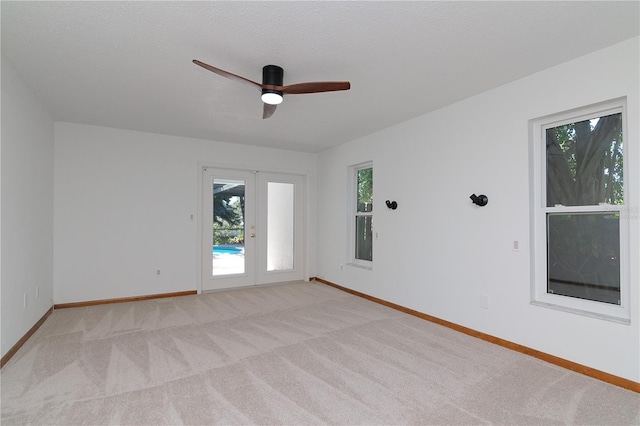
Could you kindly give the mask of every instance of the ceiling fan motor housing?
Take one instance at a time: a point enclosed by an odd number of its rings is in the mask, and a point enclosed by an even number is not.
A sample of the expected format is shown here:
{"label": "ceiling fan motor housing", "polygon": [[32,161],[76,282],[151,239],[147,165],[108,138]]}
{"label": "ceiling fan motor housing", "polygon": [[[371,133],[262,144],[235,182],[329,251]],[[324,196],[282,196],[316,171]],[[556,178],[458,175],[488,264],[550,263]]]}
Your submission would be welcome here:
{"label": "ceiling fan motor housing", "polygon": [[[267,65],[263,67],[263,85],[283,86],[283,70],[281,67],[274,65]],[[274,93],[282,96],[283,92],[271,89],[262,89],[262,94],[269,93]]]}

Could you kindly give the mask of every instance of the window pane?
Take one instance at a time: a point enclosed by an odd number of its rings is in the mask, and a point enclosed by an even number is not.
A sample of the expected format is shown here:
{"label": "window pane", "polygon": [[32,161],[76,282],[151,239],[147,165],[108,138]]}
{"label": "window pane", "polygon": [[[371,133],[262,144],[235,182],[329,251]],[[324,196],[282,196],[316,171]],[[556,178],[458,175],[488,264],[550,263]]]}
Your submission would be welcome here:
{"label": "window pane", "polygon": [[558,214],[547,214],[547,236],[548,240],[547,253],[548,281],[547,291],[550,293],[620,305],[620,248],[619,213],[600,213]]}
{"label": "window pane", "polygon": [[267,271],[292,270],[294,265],[294,184],[289,183],[267,182]]}
{"label": "window pane", "polygon": [[597,205],[601,203],[616,204],[623,204],[623,151],[622,114],[618,113],[546,129],[547,181],[547,208],[557,205],[572,206]]}
{"label": "window pane", "polygon": [[356,259],[372,261],[372,216],[356,216],[356,236],[355,240],[356,244],[355,251],[356,249],[355,257]]}
{"label": "window pane", "polygon": [[212,276],[242,274],[245,270],[244,245],[244,214],[245,184],[244,180],[220,179],[213,179],[213,230],[212,265]]}
{"label": "window pane", "polygon": [[365,169],[358,170],[357,175],[357,212],[371,212],[373,208],[373,168],[367,168]]}

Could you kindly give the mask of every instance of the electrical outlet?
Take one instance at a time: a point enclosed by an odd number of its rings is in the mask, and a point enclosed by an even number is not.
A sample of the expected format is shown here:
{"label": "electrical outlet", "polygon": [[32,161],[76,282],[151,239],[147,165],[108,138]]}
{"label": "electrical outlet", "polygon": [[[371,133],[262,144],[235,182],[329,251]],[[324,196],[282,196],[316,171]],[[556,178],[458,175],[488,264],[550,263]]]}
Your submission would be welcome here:
{"label": "electrical outlet", "polygon": [[36,286],[35,289],[35,297],[38,298],[39,298],[39,286]]}
{"label": "electrical outlet", "polygon": [[512,250],[516,252],[519,252],[520,250],[519,246],[519,242],[518,240],[514,240],[512,246]]}
{"label": "electrical outlet", "polygon": [[157,269],[156,274],[158,276],[162,275],[161,274],[161,273],[160,269]]}

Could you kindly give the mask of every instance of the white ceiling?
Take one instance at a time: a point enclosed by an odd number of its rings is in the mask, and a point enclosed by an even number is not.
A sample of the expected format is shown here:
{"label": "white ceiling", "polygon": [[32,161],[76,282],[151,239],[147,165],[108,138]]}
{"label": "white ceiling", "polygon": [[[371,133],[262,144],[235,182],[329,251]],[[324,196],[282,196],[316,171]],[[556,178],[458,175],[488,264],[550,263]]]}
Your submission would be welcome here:
{"label": "white ceiling", "polygon": [[[56,120],[262,146],[317,152],[371,133],[639,34],[640,2],[557,2],[218,2],[1,2],[2,57],[8,60],[46,106]],[[272,118],[263,121],[258,89],[218,76],[191,63],[194,58],[259,82],[263,64],[277,64],[285,69],[285,84],[309,81],[350,80],[351,91],[287,96]]]}

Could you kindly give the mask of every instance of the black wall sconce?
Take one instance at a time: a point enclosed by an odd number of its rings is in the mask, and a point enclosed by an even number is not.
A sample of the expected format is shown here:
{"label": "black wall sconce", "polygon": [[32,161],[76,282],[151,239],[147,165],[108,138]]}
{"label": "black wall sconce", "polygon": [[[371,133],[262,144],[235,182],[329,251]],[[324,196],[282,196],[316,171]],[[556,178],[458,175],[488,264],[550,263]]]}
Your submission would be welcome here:
{"label": "black wall sconce", "polygon": [[482,195],[482,194],[478,196],[476,194],[472,194],[470,197],[473,203],[481,207],[487,205],[488,201],[488,197],[486,195]]}
{"label": "black wall sconce", "polygon": [[397,209],[398,205],[396,201],[394,201],[386,200],[386,206],[390,209],[394,210]]}

